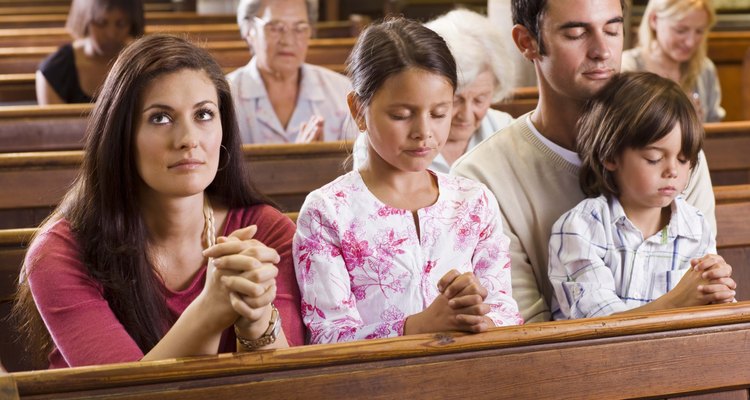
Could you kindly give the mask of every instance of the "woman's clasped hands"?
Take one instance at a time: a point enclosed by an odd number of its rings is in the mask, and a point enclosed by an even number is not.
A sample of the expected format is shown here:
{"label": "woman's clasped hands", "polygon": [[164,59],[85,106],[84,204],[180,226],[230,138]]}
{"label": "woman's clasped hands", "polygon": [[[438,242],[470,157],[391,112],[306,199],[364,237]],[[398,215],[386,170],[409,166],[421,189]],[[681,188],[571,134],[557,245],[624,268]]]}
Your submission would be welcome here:
{"label": "woman's clasped hands", "polygon": [[260,337],[266,331],[271,314],[271,303],[276,295],[276,278],[278,271],[276,265],[280,260],[279,253],[253,238],[257,231],[257,226],[252,225],[232,232],[228,237],[217,237],[216,244],[203,251],[203,255],[209,258],[205,288],[202,294],[206,294],[213,306],[215,317],[219,319],[219,324],[224,328],[234,324],[242,336],[251,339]]}

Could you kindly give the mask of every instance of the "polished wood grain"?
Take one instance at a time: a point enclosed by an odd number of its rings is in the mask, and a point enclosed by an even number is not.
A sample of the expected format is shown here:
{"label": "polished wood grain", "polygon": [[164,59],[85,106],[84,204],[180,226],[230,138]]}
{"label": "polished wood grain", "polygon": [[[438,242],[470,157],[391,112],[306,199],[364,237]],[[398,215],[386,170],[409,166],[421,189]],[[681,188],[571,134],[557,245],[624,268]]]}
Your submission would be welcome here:
{"label": "polished wood grain", "polygon": [[341,398],[356,392],[358,398],[454,398],[458,396],[476,398],[595,398],[663,396],[703,391],[722,391],[750,386],[749,347],[745,345],[750,325],[750,303],[700,307],[645,314],[545,323],[494,329],[482,334],[468,335],[451,332],[329,345],[320,345],[236,355],[225,355],[45,371],[13,373],[20,398],[92,398],[108,396],[115,398],[178,398],[235,397],[241,394],[262,398]]}
{"label": "polished wood grain", "polygon": [[[235,20],[224,23],[207,23],[200,21],[196,23],[192,23],[194,19],[202,17],[189,15],[188,23],[180,20],[172,21],[171,25],[145,25],[145,34],[164,33],[183,35],[197,42],[206,41],[229,41],[241,39],[239,28]],[[0,47],[58,46],[71,42],[72,38],[67,30],[63,27],[26,27],[22,28],[0,29]],[[363,27],[362,22],[357,20],[344,20],[340,21],[324,21],[316,23],[313,31],[316,38],[340,38],[355,37]]]}
{"label": "polished wood grain", "polygon": [[[211,15],[200,15],[195,12],[185,11],[150,11],[145,13],[146,25],[207,24],[227,24],[236,23],[236,16],[233,14]],[[0,15],[0,26],[4,29],[17,29],[47,27],[64,27],[68,15],[64,13],[45,13],[43,14],[17,15]]]}
{"label": "polished wood grain", "polygon": [[[0,74],[31,73],[35,71],[41,61],[57,50],[57,46],[29,46],[27,47],[6,47],[0,48]],[[311,39],[306,57],[306,62],[317,65],[337,65],[344,64],[356,40],[355,38],[321,38],[319,39]],[[251,55],[246,42],[242,40],[231,40],[227,41],[208,41],[202,44],[223,68],[237,68],[245,65],[249,62]]]}

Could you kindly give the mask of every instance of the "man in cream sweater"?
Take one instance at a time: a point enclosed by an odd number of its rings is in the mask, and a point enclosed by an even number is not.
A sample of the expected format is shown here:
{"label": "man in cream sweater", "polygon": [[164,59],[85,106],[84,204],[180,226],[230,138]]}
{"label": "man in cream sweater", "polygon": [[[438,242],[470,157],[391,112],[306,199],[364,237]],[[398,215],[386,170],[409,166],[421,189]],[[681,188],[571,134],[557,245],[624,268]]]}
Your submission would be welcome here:
{"label": "man in cream sweater", "polygon": [[[513,39],[524,58],[534,64],[539,86],[539,102],[535,110],[521,117],[468,152],[453,165],[453,173],[485,183],[495,194],[503,217],[504,231],[510,238],[513,294],[526,323],[550,320],[549,302],[553,295],[547,275],[548,247],[551,227],[562,214],[575,206],[585,197],[579,186],[578,175],[580,161],[575,151],[576,123],[586,100],[596,94],[620,68],[623,45],[623,20],[624,0],[512,0],[513,26],[512,33]],[[703,212],[715,232],[714,198],[705,158],[702,154],[685,194],[686,200]]]}

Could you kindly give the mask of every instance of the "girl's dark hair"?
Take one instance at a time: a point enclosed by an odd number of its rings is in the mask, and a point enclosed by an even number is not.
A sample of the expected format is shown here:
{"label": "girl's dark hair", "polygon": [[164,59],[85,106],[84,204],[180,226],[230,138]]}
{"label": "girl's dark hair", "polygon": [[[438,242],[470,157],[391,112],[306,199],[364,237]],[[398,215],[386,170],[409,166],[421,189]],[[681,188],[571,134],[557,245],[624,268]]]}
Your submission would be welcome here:
{"label": "girl's dark hair", "polygon": [[[149,258],[148,233],[140,211],[141,207],[137,189],[142,181],[136,169],[134,145],[140,104],[144,90],[153,81],[164,75],[185,70],[204,71],[216,88],[222,129],[222,147],[217,174],[205,191],[215,203],[231,208],[270,203],[252,185],[246,169],[230,90],[220,67],[208,52],[181,38],[167,35],[154,34],[139,39],[122,51],[109,74],[91,114],[87,128],[82,169],[72,188],[42,228],[61,218],[66,218],[80,245],[83,261],[90,275],[103,286],[105,299],[123,326],[145,354],[160,340],[174,321],[167,309],[161,280]],[[30,349],[46,355],[52,348],[51,339],[40,318],[29,289],[27,275],[35,260],[27,260],[24,266],[14,314],[21,319],[22,329],[31,340]]]}
{"label": "girl's dark hair", "polygon": [[73,0],[71,6],[66,23],[66,29],[74,38],[79,39],[86,37],[88,33],[89,26],[95,18],[105,12],[116,9],[122,10],[129,18],[131,24],[130,35],[136,39],[144,34],[145,19],[144,14],[144,9],[142,0]]}
{"label": "girl's dark hair", "polygon": [[444,40],[435,32],[425,27],[421,23],[403,18],[393,18],[377,24],[370,25],[359,37],[347,61],[347,74],[352,82],[354,92],[361,105],[368,106],[374,95],[388,78],[409,68],[418,68],[444,76],[451,84],[454,90],[457,86],[457,77],[455,60]]}
{"label": "girl's dark hair", "polygon": [[690,160],[691,168],[695,167],[703,141],[703,129],[692,103],[678,84],[670,80],[649,72],[628,72],[617,75],[593,98],[586,103],[583,114],[578,122],[577,150],[581,158],[580,181],[581,188],[588,197],[595,197],[601,195],[616,196],[619,192],[613,176],[604,166],[604,162],[613,162],[627,148],[640,149],[663,138],[679,124],[682,134],[681,154]]}

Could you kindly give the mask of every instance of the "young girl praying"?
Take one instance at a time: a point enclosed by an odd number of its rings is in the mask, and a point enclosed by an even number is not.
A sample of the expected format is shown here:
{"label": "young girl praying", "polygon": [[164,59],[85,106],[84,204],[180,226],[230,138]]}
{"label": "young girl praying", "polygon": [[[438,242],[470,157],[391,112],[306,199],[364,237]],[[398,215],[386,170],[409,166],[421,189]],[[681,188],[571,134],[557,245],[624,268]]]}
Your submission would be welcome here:
{"label": "young girl praying", "polygon": [[427,168],[444,145],[450,129],[452,105],[457,79],[454,59],[442,38],[417,22],[401,19],[395,19],[371,27],[361,34],[348,61],[348,73],[353,83],[353,92],[347,97],[351,113],[361,132],[367,132],[367,163],[310,194],[301,209],[293,245],[295,267],[301,292],[303,321],[309,329],[311,343],[325,343],[453,330],[480,332],[496,326],[521,324],[522,320],[511,294],[509,240],[502,232],[502,224],[496,200],[484,185],[462,178],[432,172]]}
{"label": "young girl praying", "polygon": [[580,120],[577,147],[581,160],[580,185],[588,198],[560,217],[553,227],[549,247],[549,277],[555,293],[552,303],[553,318],[560,319],[601,316],[633,310],[645,311],[734,301],[736,284],[731,277],[731,268],[716,252],[715,236],[701,212],[685,202],[681,195],[687,186],[691,171],[698,161],[703,138],[703,130],[692,103],[676,83],[651,73],[625,73],[613,78],[589,104]]}

